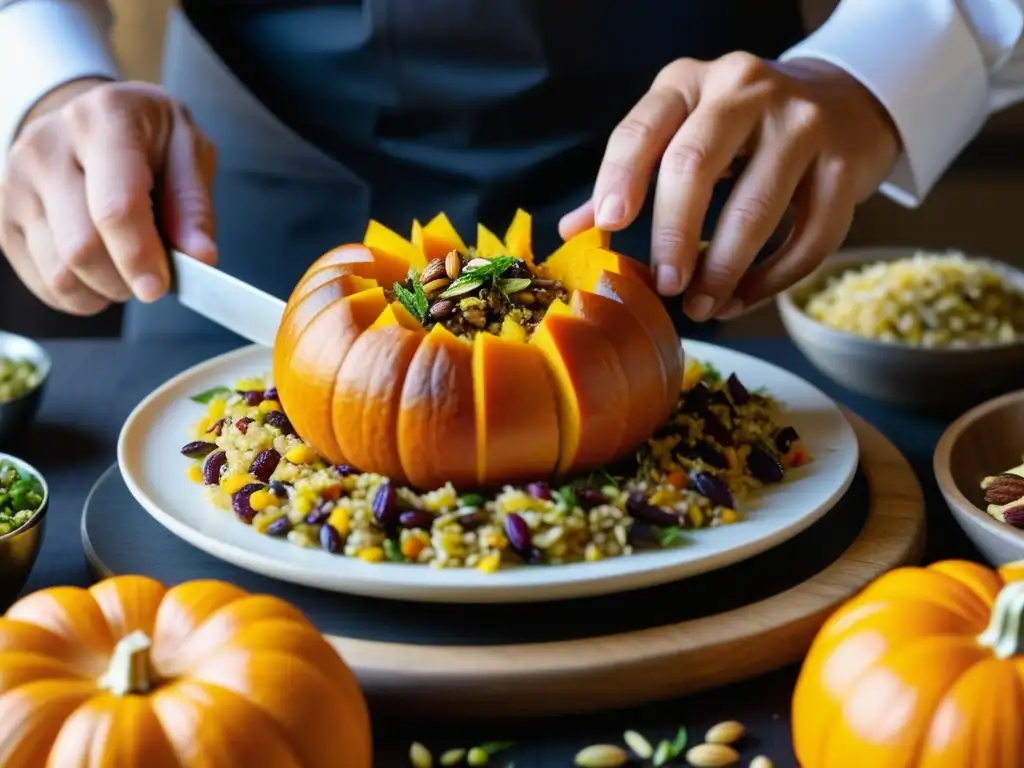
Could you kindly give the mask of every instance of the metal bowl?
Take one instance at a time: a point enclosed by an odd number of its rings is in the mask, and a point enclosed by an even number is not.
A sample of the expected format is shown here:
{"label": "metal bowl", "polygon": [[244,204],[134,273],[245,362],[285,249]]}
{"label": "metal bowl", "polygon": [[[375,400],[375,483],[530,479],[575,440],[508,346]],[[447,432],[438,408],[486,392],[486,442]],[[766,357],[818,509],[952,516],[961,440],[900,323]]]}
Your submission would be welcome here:
{"label": "metal bowl", "polygon": [[[982,344],[961,348],[927,348],[870,339],[833,329],[808,315],[803,308],[812,293],[822,287],[828,278],[862,265],[912,256],[921,249],[897,247],[844,250],[830,258],[813,274],[776,298],[783,324],[794,343],[819,370],[848,390],[892,404],[908,408],[959,412],[989,398],[1024,386],[1024,345],[1021,341]],[[1024,289],[1024,273],[998,261],[973,257],[992,266],[1013,286]]]}
{"label": "metal bowl", "polygon": [[41,375],[39,383],[32,389],[12,400],[0,402],[0,447],[8,448],[13,446],[18,438],[24,435],[26,429],[34,420],[38,412],[50,374],[52,363],[50,357],[41,345],[29,338],[12,333],[0,331],[0,356],[16,360],[28,360],[36,365]]}
{"label": "metal bowl", "polygon": [[16,599],[30,576],[42,544],[49,501],[49,490],[45,478],[37,469],[17,457],[4,453],[0,453],[0,461],[8,461],[19,469],[36,477],[41,484],[43,499],[38,509],[32,517],[19,528],[0,536],[0,610],[6,610]]}

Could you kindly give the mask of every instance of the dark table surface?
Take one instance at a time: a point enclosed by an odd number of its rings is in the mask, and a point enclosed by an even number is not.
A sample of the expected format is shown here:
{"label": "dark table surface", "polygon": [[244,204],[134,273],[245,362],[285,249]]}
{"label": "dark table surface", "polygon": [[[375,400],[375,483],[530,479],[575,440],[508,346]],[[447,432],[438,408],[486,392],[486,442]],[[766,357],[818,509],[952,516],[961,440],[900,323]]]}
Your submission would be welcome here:
{"label": "dark table surface", "polygon": [[[79,523],[85,497],[98,476],[114,461],[118,431],[133,407],[158,385],[191,365],[228,349],[221,343],[149,343],[137,346],[114,341],[71,340],[44,342],[55,362],[37,425],[20,445],[5,447],[41,469],[51,486],[51,511],[44,546],[26,592],[57,584],[87,585],[91,579],[80,544]],[[795,765],[789,734],[789,700],[798,669],[793,667],[726,688],[633,710],[544,720],[540,722],[501,722],[439,725],[430,723],[426,712],[422,722],[397,722],[378,717],[373,720],[378,749],[375,766],[391,768],[408,765],[408,745],[416,739],[439,751],[482,741],[513,740],[516,745],[490,762],[499,768],[514,762],[515,768],[551,768],[570,765],[577,750],[597,741],[620,743],[623,730],[638,729],[653,740],[672,736],[681,725],[689,728],[692,744],[711,724],[723,719],[740,719],[751,733],[742,750],[744,766],[757,754],[767,754],[778,767]],[[981,558],[952,520],[935,485],[931,469],[932,450],[949,419],[932,415],[907,413],[850,393],[821,376],[788,340],[760,339],[727,342],[728,346],[763,358],[801,375],[878,427],[896,444],[912,464],[925,491],[928,510],[928,542],[926,561],[951,557]]]}

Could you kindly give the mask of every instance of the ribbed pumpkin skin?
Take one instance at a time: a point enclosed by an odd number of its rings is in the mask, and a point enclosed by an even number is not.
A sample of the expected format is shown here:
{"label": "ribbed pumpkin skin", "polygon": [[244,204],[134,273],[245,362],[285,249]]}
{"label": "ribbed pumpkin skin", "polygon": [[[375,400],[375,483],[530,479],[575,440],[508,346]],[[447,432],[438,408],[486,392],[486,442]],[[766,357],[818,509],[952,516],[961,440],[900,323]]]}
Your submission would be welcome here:
{"label": "ribbed pumpkin skin", "polygon": [[[168,589],[147,576],[118,576],[88,588],[52,587],[21,598],[0,620],[0,764],[8,768],[250,768],[264,765],[279,768],[371,768],[372,742],[367,706],[355,677],[337,653],[295,607],[274,597],[249,594],[229,583],[197,580]],[[119,669],[112,657],[141,633],[152,645],[135,656],[153,687],[126,693],[100,686],[106,669]],[[145,678],[134,674],[126,678],[138,682]]]}
{"label": "ribbed pumpkin skin", "polygon": [[817,635],[801,669],[792,704],[794,746],[801,768],[1006,768],[1024,764],[1024,563],[995,570],[968,561],[942,561],[923,568],[900,568],[882,576],[831,616]]}
{"label": "ribbed pumpkin skin", "polygon": [[[428,333],[397,301],[388,306],[382,290],[454,249],[465,255],[468,249],[443,212],[425,225],[415,222],[408,240],[375,221],[369,224],[363,243],[339,246],[317,260],[292,292],[275,345],[273,372],[282,405],[298,433],[334,464],[346,464],[421,488],[437,488],[450,481],[460,488],[491,487],[551,477],[563,477],[598,468],[636,449],[667,419],[678,398],[684,358],[678,336],[643,264],[608,249],[608,235],[592,228],[569,240],[536,268],[540,277],[560,280],[572,293],[570,303],[553,305],[535,332],[524,341],[478,335],[472,342],[456,337],[437,324]],[[519,210],[503,240],[478,224],[477,257],[512,255],[534,265],[530,215]]]}

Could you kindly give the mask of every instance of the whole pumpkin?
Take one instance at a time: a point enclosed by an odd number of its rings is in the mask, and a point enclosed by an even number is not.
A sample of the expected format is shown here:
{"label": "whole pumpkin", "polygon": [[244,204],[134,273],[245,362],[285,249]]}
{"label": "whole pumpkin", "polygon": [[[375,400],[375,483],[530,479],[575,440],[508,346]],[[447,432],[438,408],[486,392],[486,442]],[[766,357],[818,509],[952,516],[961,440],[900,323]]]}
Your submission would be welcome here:
{"label": "whole pumpkin", "polygon": [[250,594],[223,582],[199,580],[168,588],[148,577],[119,575],[88,588],[56,587],[34,592],[14,604],[0,620],[0,764],[8,768],[135,768],[220,768],[270,766],[277,768],[371,768],[371,735],[367,707],[355,677],[334,650],[296,608],[274,597]]}
{"label": "whole pumpkin", "polygon": [[792,705],[793,743],[801,768],[839,768],[867,766],[874,768],[1013,768],[1024,765],[1024,562],[994,570],[971,562],[950,560],[923,567],[900,568],[885,574],[831,616],[816,636],[799,676]]}
{"label": "whole pumpkin", "polygon": [[[480,224],[472,252],[442,212],[425,225],[414,222],[410,240],[371,220],[362,243],[342,245],[319,258],[299,282],[288,300],[274,350],[273,374],[281,403],[297,432],[333,463],[346,464],[422,488],[434,488],[450,481],[461,487],[485,487],[594,470],[631,452],[665,422],[677,400],[684,359],[677,332],[643,264],[609,249],[609,235],[593,228],[569,240],[539,265],[534,263],[530,215],[520,209],[502,240]],[[506,316],[497,327],[471,334],[455,334],[433,316],[434,306],[451,293],[449,312],[461,311],[481,287],[507,285],[519,295],[536,280],[565,290],[564,296],[551,302],[535,328]],[[429,305],[410,302],[410,292],[423,278],[436,291]],[[444,270],[453,251],[463,272]],[[504,279],[491,268],[514,261]]]}

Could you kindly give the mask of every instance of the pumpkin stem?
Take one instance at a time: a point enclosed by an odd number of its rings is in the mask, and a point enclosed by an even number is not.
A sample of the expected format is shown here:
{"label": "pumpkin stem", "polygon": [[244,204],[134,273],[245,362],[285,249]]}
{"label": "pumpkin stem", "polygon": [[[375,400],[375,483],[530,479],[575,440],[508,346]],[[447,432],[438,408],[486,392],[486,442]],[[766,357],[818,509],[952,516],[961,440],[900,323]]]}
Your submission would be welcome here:
{"label": "pumpkin stem", "polygon": [[153,642],[143,631],[137,630],[120,639],[115,647],[107,670],[100,680],[99,685],[116,696],[122,696],[147,692],[151,687],[153,679],[149,651]]}
{"label": "pumpkin stem", "polygon": [[989,625],[978,639],[979,643],[992,649],[995,656],[1000,659],[1006,659],[1013,656],[1024,654],[1024,581],[1015,581],[1004,586],[999,593],[994,604]]}

